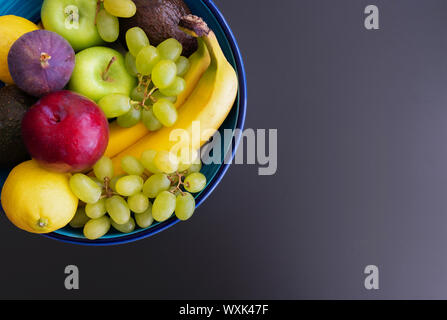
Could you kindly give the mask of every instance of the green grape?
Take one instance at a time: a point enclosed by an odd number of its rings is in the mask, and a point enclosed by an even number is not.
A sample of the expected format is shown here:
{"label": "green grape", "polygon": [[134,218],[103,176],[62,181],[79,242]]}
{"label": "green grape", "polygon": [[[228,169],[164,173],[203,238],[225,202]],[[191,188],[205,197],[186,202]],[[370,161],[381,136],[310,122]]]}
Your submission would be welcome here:
{"label": "green grape", "polygon": [[157,197],[153,203],[152,212],[153,217],[156,221],[161,222],[165,221],[171,217],[175,210],[176,204],[176,199],[175,195],[167,191],[162,191]]}
{"label": "green grape", "polygon": [[99,100],[98,105],[104,112],[107,118],[115,118],[127,113],[131,108],[131,101],[128,95],[114,93],[106,96]]}
{"label": "green grape", "polygon": [[112,15],[117,17],[124,18],[129,18],[135,15],[137,9],[135,4],[133,1],[129,0],[105,0],[103,1],[105,10]]}
{"label": "green grape", "polygon": [[143,166],[138,159],[132,156],[126,156],[122,158],[121,163],[121,167],[124,171],[125,172],[130,175],[135,175],[139,176],[143,174],[144,170]]}
{"label": "green grape", "polygon": [[110,220],[107,216],[103,216],[103,217],[96,219],[89,220],[85,225],[83,231],[85,237],[90,240],[94,240],[98,239],[107,234],[110,229],[111,224]]}
{"label": "green grape", "polygon": [[100,36],[104,41],[109,42],[114,42],[118,39],[119,33],[119,23],[118,18],[110,14],[105,10],[101,9],[97,16],[97,29]]}
{"label": "green grape", "polygon": [[176,62],[177,70],[177,76],[182,77],[186,75],[190,68],[191,64],[188,58],[184,57],[185,56],[180,56]]}
{"label": "green grape", "polygon": [[127,52],[125,56],[125,64],[127,72],[132,76],[137,77],[138,73],[138,71],[136,67],[136,58],[129,52]]}
{"label": "green grape", "polygon": [[154,159],[157,153],[157,151],[153,150],[148,150],[144,152],[143,152],[140,160],[144,167],[150,172],[154,174],[161,173],[161,171],[155,166]]}
{"label": "green grape", "polygon": [[92,181],[93,180],[102,190],[104,186],[104,181],[101,181],[95,177],[91,177]]}
{"label": "green grape", "polygon": [[121,174],[121,175],[116,176],[111,179],[110,183],[110,187],[114,192],[118,192],[116,190],[116,185],[119,179],[120,179],[125,176],[125,174]]}
{"label": "green grape", "polygon": [[152,80],[154,84],[157,88],[162,89],[169,87],[173,83],[176,78],[177,70],[175,62],[168,60],[161,60],[153,67],[152,74]]}
{"label": "green grape", "polygon": [[177,121],[178,117],[177,109],[175,107],[173,103],[168,100],[164,99],[159,99],[153,106],[153,112],[156,118],[166,127],[170,127],[174,125]]}
{"label": "green grape", "polygon": [[198,158],[199,156],[198,152],[189,148],[185,148],[180,151],[179,162],[179,166],[178,171],[180,172],[184,172],[188,170],[193,164],[199,162]]}
{"label": "green grape", "polygon": [[130,210],[127,204],[127,202],[121,197],[116,195],[109,198],[107,198],[105,203],[106,209],[112,220],[116,223],[121,225],[127,223],[129,220],[131,216]]}
{"label": "green grape", "polygon": [[187,176],[184,182],[184,186],[187,191],[193,193],[197,193],[203,190],[206,186],[207,181],[205,176],[201,173],[196,172],[191,174]]}
{"label": "green grape", "polygon": [[[117,192],[121,195],[126,197],[131,196],[138,193],[142,190],[144,181],[143,182],[143,178],[137,175],[129,175],[121,178],[116,182],[116,186],[115,187]],[[117,222],[119,221],[114,220]]]}
{"label": "green grape", "polygon": [[140,102],[143,101],[144,97],[144,88],[142,87],[136,86],[131,92],[130,96],[131,100]]}
{"label": "green grape", "polygon": [[160,91],[163,95],[168,96],[173,96],[175,97],[182,93],[185,90],[186,86],[186,82],[183,78],[179,77],[176,77],[173,83],[168,87],[164,89],[160,89]]}
{"label": "green grape", "polygon": [[177,171],[178,169],[179,164],[179,160],[177,156],[167,151],[159,151],[156,155],[154,159],[154,163],[157,168],[162,172],[167,174],[171,174]]}
{"label": "green grape", "polygon": [[128,205],[131,211],[137,213],[142,213],[146,211],[148,209],[149,205],[149,200],[147,196],[146,196],[142,193],[138,193],[132,196],[131,196],[127,199]]}
{"label": "green grape", "polygon": [[92,219],[96,219],[101,217],[105,215],[107,212],[105,205],[105,199],[100,199],[97,203],[93,204],[87,204],[85,208],[85,212],[88,217]]}
{"label": "green grape", "polygon": [[185,221],[189,219],[193,214],[195,210],[195,200],[193,196],[189,193],[183,193],[185,194],[181,194],[177,195],[176,200],[176,204],[175,213],[178,219]]}
{"label": "green grape", "polygon": [[135,221],[133,218],[130,218],[127,223],[123,224],[118,224],[113,221],[113,218],[111,222],[111,223],[114,228],[118,231],[126,234],[130,233],[134,231],[136,226]]}
{"label": "green grape", "polygon": [[150,75],[153,69],[157,64],[160,60],[159,52],[158,51],[155,47],[151,46],[144,46],[146,47],[142,48],[136,57],[136,66],[138,71],[143,75]]}
{"label": "green grape", "polygon": [[80,200],[86,203],[96,203],[100,198],[102,193],[102,189],[89,177],[83,174],[77,173],[72,176],[69,181],[69,184],[72,191]]}
{"label": "green grape", "polygon": [[171,60],[175,62],[180,56],[183,50],[181,43],[177,40],[173,38],[171,38],[164,41],[157,46],[158,51],[159,50],[161,58],[164,59]]}
{"label": "green grape", "polygon": [[85,210],[85,208],[83,207],[78,207],[77,211],[76,211],[75,215],[72,219],[69,224],[72,228],[81,228],[91,219],[86,215]]}
{"label": "green grape", "polygon": [[164,99],[168,100],[174,104],[177,102],[177,98],[178,97],[174,96],[169,97],[164,95],[159,91],[161,90],[157,90],[150,96],[157,101],[161,99]]}
{"label": "green grape", "polygon": [[142,113],[140,109],[137,109],[133,107],[126,114],[122,115],[117,118],[117,123],[120,127],[125,128],[129,128],[134,126],[139,123],[141,119],[141,115]]}
{"label": "green grape", "polygon": [[141,213],[135,213],[135,218],[136,222],[139,227],[144,229],[150,227],[153,223],[154,220],[152,214],[152,205],[149,201],[149,206],[145,212]]}
{"label": "green grape", "polygon": [[130,53],[135,57],[136,57],[143,48],[149,46],[150,44],[149,40],[145,32],[142,28],[138,27],[134,27],[132,28],[131,28],[127,31],[125,36],[127,45]]}
{"label": "green grape", "polygon": [[104,182],[104,180],[107,176],[110,180],[113,177],[114,173],[113,167],[113,163],[111,159],[107,157],[103,156],[93,167],[93,169],[95,176],[100,180],[98,181]]}
{"label": "green grape", "polygon": [[149,131],[157,131],[163,127],[163,125],[155,116],[151,108],[148,110],[143,110],[142,113],[142,121],[143,123]]}
{"label": "green grape", "polygon": [[193,173],[200,172],[200,171],[202,167],[202,163],[200,162],[196,163],[193,163],[189,168],[186,175],[189,175]]}
{"label": "green grape", "polygon": [[152,199],[157,197],[161,192],[169,190],[171,186],[171,182],[166,174],[164,174],[158,173],[160,174],[155,174],[148,178],[144,184],[143,189],[143,194],[147,197]]}

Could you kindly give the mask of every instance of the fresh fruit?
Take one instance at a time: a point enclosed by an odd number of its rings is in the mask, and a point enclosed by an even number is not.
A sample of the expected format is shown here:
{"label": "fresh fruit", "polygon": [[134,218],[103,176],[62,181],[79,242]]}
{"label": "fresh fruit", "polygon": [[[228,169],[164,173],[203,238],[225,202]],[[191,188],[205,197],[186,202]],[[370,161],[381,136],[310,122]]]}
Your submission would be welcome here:
{"label": "fresh fruit", "polygon": [[142,29],[138,27],[135,27],[130,29],[126,32],[125,38],[126,36],[126,43],[131,54],[135,57],[137,57],[140,51],[144,48],[151,45],[148,38],[146,34]]}
{"label": "fresh fruit", "polygon": [[11,171],[3,187],[1,194],[1,200],[2,206],[9,220],[18,227],[29,232],[36,233],[48,233],[59,229],[67,225],[72,219],[77,211],[78,199],[72,192],[69,186],[69,181],[70,175],[48,171],[43,168],[34,160],[30,160],[19,165]]}
{"label": "fresh fruit", "polygon": [[7,60],[9,51],[14,42],[24,34],[29,32],[34,31],[39,29],[37,25],[28,20],[24,18],[12,15],[7,15],[5,16],[0,16],[0,35],[1,33],[0,42],[0,81],[10,84],[12,84],[13,80],[10,74]]}
{"label": "fresh fruit", "polygon": [[[121,173],[120,162],[123,157],[129,155],[139,157],[145,150],[165,151],[169,151],[175,146],[179,147],[179,141],[173,141],[170,138],[171,131],[179,129],[187,133],[189,139],[183,142],[181,147],[186,147],[190,150],[198,150],[203,144],[207,142],[224,121],[231,109],[237,96],[238,88],[238,79],[234,68],[230,65],[222,51],[215,35],[212,31],[208,29],[202,19],[194,16],[189,16],[182,19],[182,25],[196,31],[200,37],[199,41],[203,41],[207,46],[211,56],[211,64],[198,83],[197,86],[186,101],[178,111],[178,120],[175,125],[169,128],[165,127],[156,132],[149,134],[127,149],[122,152],[112,159],[116,172]],[[200,125],[200,139],[194,139],[193,128],[198,122]]]}
{"label": "fresh fruit", "polygon": [[92,219],[97,219],[103,216],[107,213],[106,205],[106,201],[105,199],[101,199],[95,203],[85,205],[85,212],[88,217]]}
{"label": "fresh fruit", "polygon": [[140,121],[142,116],[142,113],[140,108],[131,108],[127,113],[122,115],[117,118],[116,123],[117,124],[122,128],[130,128],[137,125]]}
{"label": "fresh fruit", "polygon": [[105,216],[102,217],[97,219],[93,219],[87,222],[84,227],[83,232],[85,237],[90,240],[95,240],[100,238],[106,234],[107,234],[110,229],[111,225],[111,223],[109,217]]}
{"label": "fresh fruit", "polygon": [[156,155],[154,159],[154,163],[157,168],[162,172],[167,174],[171,174],[177,171],[178,169],[179,164],[179,160],[177,156],[169,151],[161,150]]}
{"label": "fresh fruit", "polygon": [[141,155],[141,160],[140,160],[143,165],[149,172],[154,174],[161,173],[161,172],[155,165],[154,160],[157,153],[155,150],[145,150]]}
{"label": "fresh fruit", "polygon": [[195,210],[195,200],[193,196],[189,193],[180,193],[176,198],[176,204],[175,213],[178,219],[185,221],[191,218]]}
{"label": "fresh fruit", "polygon": [[113,227],[118,231],[122,233],[130,233],[134,231],[136,226],[135,220],[132,218],[130,218],[127,223],[123,224],[118,224],[116,223],[112,220],[111,222]]}
{"label": "fresh fruit", "polygon": [[103,156],[98,162],[97,161],[93,167],[94,174],[101,183],[107,178],[112,179],[114,175],[113,168],[113,164],[110,158]]}
{"label": "fresh fruit", "polygon": [[114,93],[122,94],[129,96],[132,90],[136,85],[136,79],[127,72],[123,56],[117,51],[113,49],[104,47],[93,47],[84,50],[76,54],[76,64],[69,85],[70,89],[88,97],[96,102],[105,96]]}
{"label": "fresh fruit", "polygon": [[177,76],[182,77],[186,75],[189,70],[191,66],[190,60],[187,58],[183,56],[181,56],[177,59],[176,63],[177,71]]}
{"label": "fresh fruit", "polygon": [[[105,155],[109,157],[113,157],[136,143],[142,138],[149,134],[145,125],[139,121],[136,125],[129,124],[130,128],[121,127],[116,121],[109,125],[110,136],[109,143]],[[189,59],[191,65],[188,72],[186,73],[185,78],[186,86],[184,91],[176,98],[175,107],[178,109],[186,100],[190,95],[194,89],[204,73],[210,65],[210,56],[208,50],[203,41],[199,41],[199,48]],[[158,91],[153,94],[156,95]]]}
{"label": "fresh fruit", "polygon": [[107,211],[111,218],[114,222],[120,225],[127,223],[131,217],[129,208],[126,201],[121,197],[116,195],[112,197],[107,199],[106,200],[106,207]]}
{"label": "fresh fruit", "polygon": [[173,103],[166,99],[159,99],[153,106],[153,112],[156,117],[165,127],[169,127],[173,126],[176,122],[178,118],[178,114],[176,109]]}
{"label": "fresh fruit", "polygon": [[127,174],[132,175],[142,175],[144,171],[144,167],[143,166],[138,159],[132,156],[126,156],[128,157],[124,157],[121,161],[121,166],[122,168]]}
{"label": "fresh fruit", "polygon": [[149,75],[153,72],[152,71],[155,66],[160,60],[160,56],[158,50],[154,47],[149,45],[141,49],[136,57],[136,65],[137,71],[143,75]]}
{"label": "fresh fruit", "polygon": [[135,15],[137,9],[135,3],[131,0],[103,0],[105,10],[106,10],[112,15],[122,18],[129,18]]}
{"label": "fresh fruit", "polygon": [[188,7],[183,0],[134,0],[137,10],[135,15],[129,19],[122,19],[120,26],[123,34],[129,29],[137,26],[142,28],[147,34],[152,45],[157,46],[165,40],[171,38],[177,39],[183,45],[183,55],[188,56],[197,50],[197,41],[192,37],[182,32],[178,27],[180,18],[191,13]]}
{"label": "fresh fruit", "polygon": [[176,196],[168,191],[163,191],[158,195],[153,204],[152,211],[152,215],[155,220],[159,222],[165,221],[171,217],[175,210],[176,206]]}
{"label": "fresh fruit", "polygon": [[134,195],[129,197],[127,201],[128,203],[129,209],[133,212],[138,213],[142,213],[146,211],[148,209],[149,205],[149,199],[142,193],[138,193]]}
{"label": "fresh fruit", "polygon": [[116,186],[116,191],[121,195],[126,197],[134,195],[138,193],[142,190],[144,181],[140,176],[134,175],[129,175],[121,178],[117,181]]}
{"label": "fresh fruit", "polygon": [[206,177],[201,173],[197,173],[197,172],[191,174],[187,176],[184,182],[184,186],[186,190],[192,193],[197,193],[201,191],[205,188],[207,182]]}
{"label": "fresh fruit", "polygon": [[154,114],[152,107],[151,109],[142,111],[142,122],[149,131],[156,131],[160,130],[163,126],[163,124],[158,120]]}
{"label": "fresh fruit", "polygon": [[92,167],[103,155],[108,143],[108,122],[100,108],[92,101],[78,94],[68,91],[59,91],[45,96],[38,101],[25,115],[22,122],[22,137],[31,156],[45,166],[53,170],[63,172],[80,172]]}
{"label": "fresh fruit", "polygon": [[138,71],[136,67],[136,58],[129,52],[127,52],[125,56],[125,63],[126,69],[130,76],[137,77],[138,75]]}
{"label": "fresh fruit", "polygon": [[85,208],[83,207],[78,207],[78,208],[75,215],[72,219],[69,224],[72,228],[83,228],[85,225],[90,219],[86,214],[85,212]]}
{"label": "fresh fruit", "polygon": [[97,22],[97,27],[99,34],[104,41],[109,42],[114,42],[118,39],[119,35],[119,23],[118,18],[110,14],[106,10],[102,9],[98,13],[96,20]]}
{"label": "fresh fruit", "polygon": [[175,39],[173,38],[169,38],[164,41],[157,46],[157,48],[159,52],[162,59],[171,60],[175,62],[176,62],[181,55],[183,48],[181,43]]}
{"label": "fresh fruit", "polygon": [[61,36],[53,32],[45,30],[37,30],[25,34],[16,41],[11,48],[8,55],[8,65],[12,78],[19,88],[31,95],[38,97],[56,91],[63,89],[69,81],[74,68],[75,60],[75,52],[68,42]]}
{"label": "fresh fruit", "polygon": [[72,191],[76,196],[80,200],[88,204],[94,204],[99,201],[102,193],[102,188],[97,185],[91,178],[83,174],[77,173],[72,176],[69,181],[70,187]]}
{"label": "fresh fruit", "polygon": [[147,210],[145,212],[138,214],[139,213],[135,213],[135,220],[137,224],[139,227],[144,229],[150,227],[153,223],[154,220],[152,216],[152,205],[149,201],[149,206]]}
{"label": "fresh fruit", "polygon": [[[173,96],[176,97],[184,91],[186,87],[186,83],[184,79],[180,77],[176,76],[172,84],[168,87],[160,90],[159,92],[163,95],[167,97]],[[171,107],[175,108],[174,105]]]}
{"label": "fresh fruit", "polygon": [[122,94],[113,93],[103,97],[99,100],[98,105],[104,112],[107,118],[113,118],[118,117],[125,114],[130,111],[132,107],[130,98],[126,95]]}
{"label": "fresh fruit", "polygon": [[166,174],[164,174],[158,173],[160,174],[155,174],[148,178],[143,187],[143,194],[147,197],[153,199],[157,197],[160,193],[164,191],[168,191],[171,186],[171,182]]}
{"label": "fresh fruit", "polygon": [[21,136],[21,124],[23,116],[35,101],[36,99],[25,94],[14,85],[9,85],[0,89],[0,167],[11,167],[29,159],[29,156]]}
{"label": "fresh fruit", "polygon": [[97,0],[44,0],[41,11],[41,18],[45,29],[59,34],[65,38],[77,52],[90,47],[101,45],[103,41],[95,24]]}
{"label": "fresh fruit", "polygon": [[172,84],[176,78],[177,70],[176,65],[173,61],[169,60],[162,60],[157,63],[154,67],[152,71],[152,80],[155,86],[160,89],[168,88]]}

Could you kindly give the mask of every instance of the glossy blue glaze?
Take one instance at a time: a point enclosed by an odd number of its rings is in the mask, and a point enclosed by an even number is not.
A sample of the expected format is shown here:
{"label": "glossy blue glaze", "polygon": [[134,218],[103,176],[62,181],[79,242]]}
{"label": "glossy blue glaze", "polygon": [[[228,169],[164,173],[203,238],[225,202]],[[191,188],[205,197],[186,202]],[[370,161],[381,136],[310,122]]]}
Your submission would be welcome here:
{"label": "glossy blue glaze", "polygon": [[[238,72],[240,88],[238,98],[231,112],[219,130],[222,134],[224,129],[243,129],[245,118],[247,103],[246,80],[245,72],[241,54],[234,36],[226,21],[214,3],[210,0],[185,0],[193,13],[203,18],[215,33],[227,58]],[[113,245],[131,242],[145,238],[160,232],[176,224],[179,220],[173,217],[166,222],[155,224],[146,229],[139,229],[130,234],[123,235],[123,234],[111,231],[107,236],[95,241],[90,241],[84,238],[82,234],[82,230],[77,230],[67,227],[52,233],[45,236],[58,240],[71,243],[87,245]],[[12,14],[24,17],[36,22],[40,20],[40,8],[43,0],[0,0],[0,15]],[[208,184],[204,191],[196,196],[197,207],[201,205],[217,186],[228,169],[230,164],[222,164],[220,165],[207,165],[203,167],[202,172],[207,176]],[[235,136],[232,143],[222,144],[221,149],[222,159],[227,158],[233,159],[240,137]],[[0,187],[1,187],[11,168],[0,169]]]}

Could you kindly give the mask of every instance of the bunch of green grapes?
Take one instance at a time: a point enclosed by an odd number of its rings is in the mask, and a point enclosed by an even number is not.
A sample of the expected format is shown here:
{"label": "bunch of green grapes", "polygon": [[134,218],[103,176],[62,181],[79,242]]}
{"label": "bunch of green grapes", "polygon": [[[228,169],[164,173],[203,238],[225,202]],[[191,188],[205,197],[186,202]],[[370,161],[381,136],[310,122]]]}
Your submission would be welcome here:
{"label": "bunch of green grapes", "polygon": [[175,105],[177,98],[186,88],[186,83],[183,77],[188,71],[190,67],[189,59],[181,55],[183,48],[180,42],[173,38],[165,40],[156,47],[151,46],[146,34],[140,27],[135,27],[128,30],[126,34],[126,42],[129,49],[125,56],[126,67],[129,73],[138,78],[139,83],[129,96],[118,94],[109,95],[100,100],[98,104],[109,118],[117,117],[117,123],[122,127],[129,128],[134,126],[141,121],[151,131],[156,131],[164,127],[171,127],[177,122],[178,114]]}
{"label": "bunch of green grapes", "polygon": [[79,173],[70,177],[70,186],[73,193],[86,205],[80,206],[70,225],[75,228],[83,228],[84,236],[91,240],[98,239],[108,233],[111,227],[123,233],[133,232],[137,226],[141,228],[148,228],[154,221],[161,222],[166,221],[175,213],[178,219],[185,221],[191,218],[195,210],[195,199],[192,194],[200,192],[204,189],[207,183],[206,177],[200,172],[202,165],[200,161],[183,161],[169,152],[149,150],[143,153],[140,159],[130,156],[124,157],[121,162],[121,167],[126,174],[115,176],[111,159],[106,157],[101,158],[93,168],[95,178]]}
{"label": "bunch of green grapes", "polygon": [[97,0],[97,9],[95,21],[99,34],[104,41],[109,42],[114,42],[118,39],[119,35],[119,22],[118,18],[129,18],[135,15],[137,9],[135,3],[131,0]]}

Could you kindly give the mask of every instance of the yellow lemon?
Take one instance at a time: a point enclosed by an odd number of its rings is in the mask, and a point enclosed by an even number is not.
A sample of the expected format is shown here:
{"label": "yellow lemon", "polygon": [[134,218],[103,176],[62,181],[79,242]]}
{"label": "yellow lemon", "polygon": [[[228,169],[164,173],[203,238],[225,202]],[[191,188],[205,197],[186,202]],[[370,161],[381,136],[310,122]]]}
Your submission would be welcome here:
{"label": "yellow lemon", "polygon": [[78,204],[78,199],[72,192],[69,186],[69,182],[70,174],[64,174],[49,171],[39,166],[36,161],[32,160],[23,163],[14,168],[10,173],[5,183],[1,193],[1,204],[9,220],[18,227],[26,231],[34,233],[48,233],[59,229],[67,225],[72,219],[76,212]]}
{"label": "yellow lemon", "polygon": [[8,64],[7,59],[9,51],[14,42],[24,34],[38,29],[38,26],[32,22],[24,18],[12,15],[8,15],[6,16],[0,16],[0,80],[7,83],[12,84],[13,81],[9,72]]}

